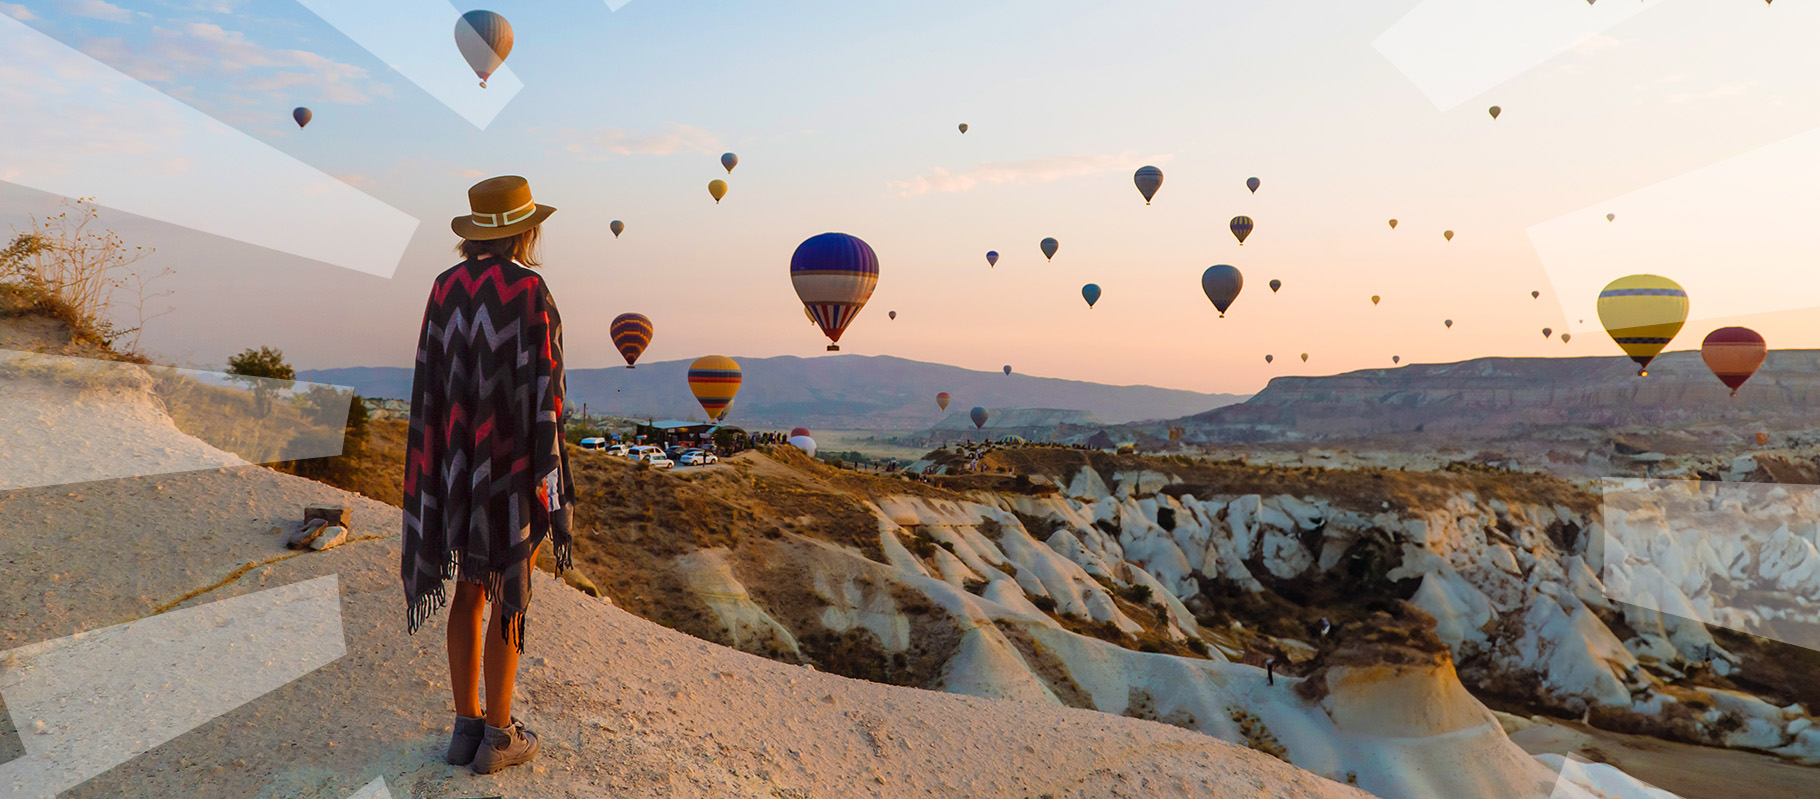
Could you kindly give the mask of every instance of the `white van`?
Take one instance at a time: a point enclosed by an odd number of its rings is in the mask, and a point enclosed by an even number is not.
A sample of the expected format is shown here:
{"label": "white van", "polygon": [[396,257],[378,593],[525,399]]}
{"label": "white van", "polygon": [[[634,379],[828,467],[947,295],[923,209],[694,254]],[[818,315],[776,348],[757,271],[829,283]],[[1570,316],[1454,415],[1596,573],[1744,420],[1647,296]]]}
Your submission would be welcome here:
{"label": "white van", "polygon": [[601,450],[607,448],[607,438],[599,437],[582,438],[579,442],[579,448],[590,450]]}

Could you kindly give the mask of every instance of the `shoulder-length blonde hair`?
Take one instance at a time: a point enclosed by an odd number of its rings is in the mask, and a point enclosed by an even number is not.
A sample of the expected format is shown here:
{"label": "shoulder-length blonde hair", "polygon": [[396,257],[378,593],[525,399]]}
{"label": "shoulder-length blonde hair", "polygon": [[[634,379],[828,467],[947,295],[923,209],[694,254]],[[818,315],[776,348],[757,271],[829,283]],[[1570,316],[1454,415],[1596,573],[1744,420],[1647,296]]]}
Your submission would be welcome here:
{"label": "shoulder-length blonde hair", "polygon": [[541,267],[541,224],[516,235],[498,239],[484,240],[463,239],[455,246],[455,253],[466,258],[477,258],[488,256],[511,260],[528,267]]}

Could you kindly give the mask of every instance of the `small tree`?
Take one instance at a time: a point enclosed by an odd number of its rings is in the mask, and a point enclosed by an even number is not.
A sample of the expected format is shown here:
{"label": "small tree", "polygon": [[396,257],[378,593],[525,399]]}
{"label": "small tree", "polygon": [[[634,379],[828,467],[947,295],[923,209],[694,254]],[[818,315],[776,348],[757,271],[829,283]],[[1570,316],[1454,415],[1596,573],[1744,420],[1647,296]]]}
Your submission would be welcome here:
{"label": "small tree", "polygon": [[145,301],[169,295],[169,291],[149,293],[150,284],[173,273],[169,268],[148,275],[134,266],[152,251],[126,244],[119,234],[96,225],[100,211],[91,197],[65,201],[65,211],[43,220],[34,216],[29,231],[18,233],[0,253],[0,283],[25,293],[33,305],[61,319],[77,333],[113,349],[118,342],[126,353],[136,352],[141,331],[147,321],[170,312],[169,308],[147,315]]}
{"label": "small tree", "polygon": [[295,372],[284,360],[282,352],[267,346],[263,346],[256,350],[250,348],[229,359],[227,373],[246,383],[254,395],[256,412],[262,417],[270,414],[272,398],[278,391],[290,389],[290,382],[295,381]]}

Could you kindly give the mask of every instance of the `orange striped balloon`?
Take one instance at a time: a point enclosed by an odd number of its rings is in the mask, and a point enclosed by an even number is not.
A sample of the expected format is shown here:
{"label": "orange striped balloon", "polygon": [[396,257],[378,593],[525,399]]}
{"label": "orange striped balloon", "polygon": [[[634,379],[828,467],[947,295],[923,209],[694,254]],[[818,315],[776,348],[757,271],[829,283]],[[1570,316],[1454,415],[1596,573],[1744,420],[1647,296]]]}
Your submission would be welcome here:
{"label": "orange striped balloon", "polygon": [[735,360],[724,356],[713,355],[700,358],[693,362],[688,372],[688,381],[691,391],[707,414],[710,421],[719,421],[726,413],[738,391],[742,380],[741,369]]}
{"label": "orange striped balloon", "polygon": [[1717,378],[1732,390],[1732,396],[1749,379],[1765,360],[1767,349],[1765,340],[1755,331],[1742,327],[1725,327],[1713,331],[1706,336],[1701,347],[1702,358]]}
{"label": "orange striped balloon", "polygon": [[636,361],[649,344],[654,333],[654,328],[650,320],[641,314],[633,313],[626,313],[618,316],[611,322],[610,333],[611,339],[626,361],[629,369],[633,368]]}

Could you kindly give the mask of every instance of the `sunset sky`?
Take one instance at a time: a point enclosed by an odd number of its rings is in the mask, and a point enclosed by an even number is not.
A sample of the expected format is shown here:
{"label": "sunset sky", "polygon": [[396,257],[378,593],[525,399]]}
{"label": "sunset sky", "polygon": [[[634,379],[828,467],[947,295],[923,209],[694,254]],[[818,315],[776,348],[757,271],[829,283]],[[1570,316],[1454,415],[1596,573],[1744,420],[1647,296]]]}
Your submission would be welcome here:
{"label": "sunset sky", "polygon": [[[1750,324],[1776,348],[1817,348],[1820,244],[1807,221],[1820,216],[1820,93],[1819,10],[1813,4],[1653,0],[1622,9],[1575,0],[1524,0],[1552,14],[1616,14],[1564,51],[1510,71],[1456,104],[1424,93],[1444,68],[1400,69],[1388,30],[1428,12],[1470,16],[1493,0],[1296,4],[1221,2],[924,2],[631,0],[615,11],[599,0],[499,0],[485,7],[510,19],[518,42],[506,65],[523,87],[482,129],[299,2],[226,0],[0,2],[0,35],[20,22],[222,122],[419,222],[389,278],[112,210],[103,217],[133,242],[158,248],[147,268],[171,267],[174,312],[152,323],[142,343],[164,359],[205,368],[248,346],[275,345],[299,368],[409,364],[430,278],[453,263],[448,218],[466,211],[465,188],[483,176],[520,173],[557,213],[546,225],[546,273],[564,316],[570,368],[622,364],[606,333],[616,313],[642,311],[657,327],[645,359],[824,354],[825,339],[804,318],[786,271],[795,245],[826,230],[867,240],[881,259],[879,290],[842,340],[842,350],[1099,382],[1251,394],[1272,377],[1487,356],[1619,355],[1590,312],[1597,286],[1624,273],[1659,272],[1688,286],[1695,316],[1671,349],[1688,349],[1719,324]],[[57,119],[0,135],[0,218],[16,227],[56,207],[58,196],[29,186],[57,158]],[[1462,76],[1498,72],[1479,37],[1536,36],[1517,26],[1402,31],[1404,39],[1445,38]],[[1238,266],[1247,287],[1223,320],[1200,293],[1199,274],[1215,262]],[[125,152],[160,158],[142,115],[122,111],[106,133]],[[161,166],[168,174],[262,175],[263,164],[185,157]],[[29,80],[53,95],[62,74],[33,74],[18,54],[0,57],[0,84]],[[334,218],[274,209],[269,217],[328,241],[339,236]],[[1162,167],[1166,182],[1147,208],[1130,178],[1145,163]],[[1237,213],[1257,220],[1242,248],[1226,229]],[[465,70],[450,34],[461,5],[442,24],[451,68]],[[105,206],[118,186],[102,175],[89,193]],[[732,187],[717,207],[705,186],[717,177]],[[1093,310],[1079,296],[1088,281],[1105,291]],[[297,104],[315,111],[307,130],[289,121]],[[1052,263],[1037,250],[1046,235],[1062,242]],[[731,176],[717,162],[729,149],[741,159]]]}

